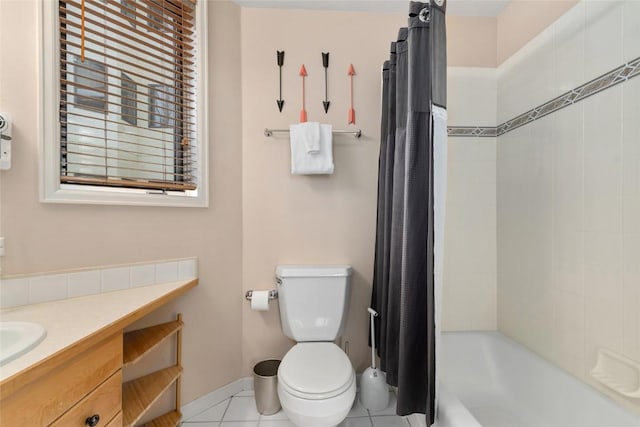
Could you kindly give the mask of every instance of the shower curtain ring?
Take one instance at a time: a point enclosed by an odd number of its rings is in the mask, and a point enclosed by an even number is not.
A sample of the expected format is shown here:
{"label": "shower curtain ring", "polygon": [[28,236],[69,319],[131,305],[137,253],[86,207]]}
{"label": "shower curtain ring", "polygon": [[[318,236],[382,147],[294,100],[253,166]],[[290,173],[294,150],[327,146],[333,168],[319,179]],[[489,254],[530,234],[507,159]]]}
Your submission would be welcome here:
{"label": "shower curtain ring", "polygon": [[422,9],[421,9],[419,13],[419,20],[422,22],[428,23],[430,19],[430,12],[428,8],[426,7]]}

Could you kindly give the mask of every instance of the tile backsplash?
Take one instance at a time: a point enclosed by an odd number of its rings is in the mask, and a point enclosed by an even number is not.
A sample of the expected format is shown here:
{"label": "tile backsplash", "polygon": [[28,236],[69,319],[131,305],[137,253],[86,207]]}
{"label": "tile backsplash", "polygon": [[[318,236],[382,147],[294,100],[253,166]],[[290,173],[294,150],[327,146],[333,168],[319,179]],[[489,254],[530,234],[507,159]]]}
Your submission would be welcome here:
{"label": "tile backsplash", "polygon": [[[448,67],[448,98],[449,130],[447,162],[447,189],[444,255],[444,279],[442,301],[442,328],[447,331],[468,330],[493,330],[497,329],[496,224],[496,130],[497,73],[495,69]],[[485,131],[493,129],[493,135]]]}
{"label": "tile backsplash", "polygon": [[33,304],[102,293],[157,284],[190,279],[198,277],[197,257],[181,259],[113,266],[108,266],[82,270],[74,270],[27,276],[0,278],[0,308],[7,308],[29,304]]}
{"label": "tile backsplash", "polygon": [[[591,375],[600,348],[606,348],[633,360],[640,361],[640,271],[640,214],[640,78],[636,77],[640,69],[640,32],[635,29],[640,19],[640,1],[582,1],[501,66],[498,81],[498,116],[501,123],[528,110],[521,127],[511,126],[507,133],[499,132],[497,147],[497,204],[498,326],[500,331],[520,342],[571,374],[601,391],[640,415],[640,402],[618,395],[594,381]],[[526,118],[535,111],[548,112],[547,107],[530,108],[561,95],[553,113]],[[606,70],[615,70],[599,78]]]}

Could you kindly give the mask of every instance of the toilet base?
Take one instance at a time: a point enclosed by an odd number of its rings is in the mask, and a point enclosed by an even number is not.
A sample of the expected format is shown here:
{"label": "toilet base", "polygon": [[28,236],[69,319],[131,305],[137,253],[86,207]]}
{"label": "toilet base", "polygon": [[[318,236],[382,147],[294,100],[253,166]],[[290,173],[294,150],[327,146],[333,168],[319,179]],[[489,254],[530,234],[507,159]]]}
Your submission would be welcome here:
{"label": "toilet base", "polygon": [[304,399],[292,395],[287,392],[278,383],[278,394],[283,410],[293,424],[299,427],[336,427],[345,419],[352,407],[355,400],[356,390],[355,378],[352,384],[343,394],[327,399],[316,400]]}

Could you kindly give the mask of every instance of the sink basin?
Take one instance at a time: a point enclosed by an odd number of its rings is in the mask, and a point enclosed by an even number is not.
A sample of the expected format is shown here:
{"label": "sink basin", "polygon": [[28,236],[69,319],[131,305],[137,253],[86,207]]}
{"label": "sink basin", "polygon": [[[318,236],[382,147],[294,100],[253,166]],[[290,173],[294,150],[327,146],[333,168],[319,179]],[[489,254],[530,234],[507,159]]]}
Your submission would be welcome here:
{"label": "sink basin", "polygon": [[0,321],[0,366],[5,364],[26,353],[37,346],[46,336],[46,330],[42,325],[30,322],[12,321]]}

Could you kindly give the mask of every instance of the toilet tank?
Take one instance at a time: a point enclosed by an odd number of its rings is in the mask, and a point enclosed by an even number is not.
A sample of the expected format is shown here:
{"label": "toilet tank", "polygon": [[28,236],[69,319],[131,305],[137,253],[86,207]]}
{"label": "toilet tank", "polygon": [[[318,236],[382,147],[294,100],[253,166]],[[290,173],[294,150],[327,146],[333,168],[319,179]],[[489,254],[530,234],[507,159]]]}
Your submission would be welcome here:
{"label": "toilet tank", "polygon": [[352,270],[350,266],[277,266],[276,271],[276,277],[280,314],[283,331],[286,336],[298,342],[321,341],[332,341],[342,335],[348,307],[350,291],[350,281]]}

